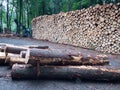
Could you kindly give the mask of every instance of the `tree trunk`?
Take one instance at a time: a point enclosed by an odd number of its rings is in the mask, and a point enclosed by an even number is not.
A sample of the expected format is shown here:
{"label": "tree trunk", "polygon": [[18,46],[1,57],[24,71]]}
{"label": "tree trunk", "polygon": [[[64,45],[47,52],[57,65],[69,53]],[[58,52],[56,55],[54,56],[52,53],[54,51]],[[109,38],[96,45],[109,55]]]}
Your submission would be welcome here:
{"label": "tree trunk", "polygon": [[6,16],[7,20],[7,27],[9,30],[9,0],[7,0],[7,12]]}
{"label": "tree trunk", "polygon": [[37,68],[30,65],[19,65],[15,64],[14,66],[13,64],[12,70],[12,74],[11,72],[12,78],[13,79],[71,79],[78,78],[87,80],[91,80],[106,81],[119,81],[120,79],[120,67],[104,66],[40,66],[39,70],[40,74],[41,75],[37,76],[37,70],[38,70]]}
{"label": "tree trunk", "polygon": [[3,7],[2,4],[4,2],[1,2],[0,5],[0,33],[3,33],[3,24],[2,26],[3,22],[2,24],[3,17],[2,12],[3,8],[1,7]]}
{"label": "tree trunk", "polygon": [[27,17],[27,28],[29,28],[29,0],[26,0],[26,3],[27,7],[26,5]]}

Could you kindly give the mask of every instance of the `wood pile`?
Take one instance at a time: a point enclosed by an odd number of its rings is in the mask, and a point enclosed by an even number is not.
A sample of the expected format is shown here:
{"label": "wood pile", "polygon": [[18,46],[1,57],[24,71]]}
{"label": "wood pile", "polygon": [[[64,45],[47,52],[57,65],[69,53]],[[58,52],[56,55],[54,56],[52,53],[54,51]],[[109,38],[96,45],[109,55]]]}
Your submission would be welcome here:
{"label": "wood pile", "polygon": [[64,13],[62,12],[58,14],[41,16],[33,19],[32,22],[33,37],[37,39],[42,39],[61,43],[74,45],[86,48],[94,49],[95,50],[104,52],[116,54],[120,54],[120,13],[120,3],[114,4],[110,3],[112,4],[98,5],[94,6],[96,7],[88,7],[90,8],[80,10],[72,11]]}
{"label": "wood pile", "polygon": [[[74,79],[79,78],[84,80],[84,79],[88,80],[109,81],[120,81],[120,67],[110,66],[109,62],[110,64],[109,58],[107,58],[107,55],[103,54],[97,54],[93,56],[88,55],[87,53],[90,52],[89,50],[85,49],[85,53],[82,53],[82,51],[77,51],[73,50],[72,52],[68,49],[66,49],[67,44],[66,46],[61,49],[51,48],[48,46],[35,45],[23,46],[18,46],[9,44],[1,43],[0,46],[0,63],[7,63],[12,67],[12,71],[11,73],[12,79]],[[115,57],[111,58],[110,59],[114,61]],[[79,49],[79,47],[75,47],[73,48]]]}
{"label": "wood pile", "polygon": [[11,37],[15,35],[12,34],[0,34],[0,37]]}

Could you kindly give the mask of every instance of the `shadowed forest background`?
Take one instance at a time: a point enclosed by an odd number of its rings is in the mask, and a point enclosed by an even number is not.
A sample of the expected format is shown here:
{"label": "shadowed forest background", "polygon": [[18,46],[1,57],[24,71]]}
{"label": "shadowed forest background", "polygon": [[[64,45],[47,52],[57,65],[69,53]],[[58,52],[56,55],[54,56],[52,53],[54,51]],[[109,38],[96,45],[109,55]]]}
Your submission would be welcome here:
{"label": "shadowed forest background", "polygon": [[43,15],[47,15],[56,14],[62,12],[66,12],[70,11],[79,10],[84,8],[88,8],[90,6],[95,6],[97,4],[101,4],[112,3],[116,3],[120,2],[120,0],[0,0],[0,33],[6,33],[5,30],[10,30],[13,32],[11,33],[20,34],[24,32],[24,30],[28,29],[31,30],[31,20],[36,17],[39,16]]}

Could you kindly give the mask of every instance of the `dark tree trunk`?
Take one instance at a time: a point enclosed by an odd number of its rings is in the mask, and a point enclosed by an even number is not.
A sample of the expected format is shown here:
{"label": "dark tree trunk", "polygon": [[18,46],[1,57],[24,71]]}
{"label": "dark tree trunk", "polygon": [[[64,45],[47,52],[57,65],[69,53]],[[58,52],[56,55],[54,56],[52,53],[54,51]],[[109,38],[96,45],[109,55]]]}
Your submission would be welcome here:
{"label": "dark tree trunk", "polygon": [[0,33],[3,33],[3,29],[2,20],[3,16],[2,15],[2,1],[0,4]]}
{"label": "dark tree trunk", "polygon": [[22,11],[23,7],[22,3],[23,5],[23,0],[20,0],[20,4],[19,7],[20,5],[19,10],[20,8],[19,16],[20,14],[19,18],[19,22],[23,21],[22,20]]}
{"label": "dark tree trunk", "polygon": [[26,2],[27,8],[26,6],[27,10],[27,28],[29,28],[29,5],[28,0],[26,0]]}
{"label": "dark tree trunk", "polygon": [[9,28],[9,0],[7,0],[7,16],[6,14],[7,22],[7,28]]}
{"label": "dark tree trunk", "polygon": [[71,11],[72,5],[72,4],[71,0],[66,1],[68,2],[68,11]]}

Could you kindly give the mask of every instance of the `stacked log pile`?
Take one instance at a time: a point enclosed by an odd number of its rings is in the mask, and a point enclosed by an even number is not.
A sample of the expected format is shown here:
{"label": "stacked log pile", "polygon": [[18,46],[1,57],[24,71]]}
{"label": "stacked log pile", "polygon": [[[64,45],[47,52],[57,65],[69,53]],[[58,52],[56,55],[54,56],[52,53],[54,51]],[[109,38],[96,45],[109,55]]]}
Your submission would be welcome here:
{"label": "stacked log pile", "polygon": [[101,5],[97,5],[94,7],[88,7],[90,8],[74,11],[72,11],[65,13],[62,12],[58,14],[41,16],[36,18],[32,20],[32,23],[33,37],[39,39],[43,39],[51,41],[56,42],[67,44],[70,44],[86,48],[88,48],[92,49],[109,53],[118,54],[120,54],[120,29],[120,3],[116,3],[118,4],[107,4],[100,6]]}
{"label": "stacked log pile", "polygon": [[26,46],[19,46],[7,44],[0,44],[0,63],[4,64],[3,63],[3,61],[9,63],[12,68],[12,72],[11,73],[12,79],[74,79],[79,78],[84,80],[85,79],[89,80],[116,81],[120,81],[120,67],[112,66],[109,65],[109,59],[113,60],[112,61],[117,57],[107,58],[109,57],[105,54],[103,54],[99,53],[93,56],[87,54],[90,53],[90,51],[86,49],[85,49],[83,54],[82,51],[79,51],[80,48],[76,47],[73,47],[79,50],[78,51],[72,50],[72,53],[70,49],[66,48],[67,44],[62,47],[63,49],[50,48],[49,46],[34,45]]}

